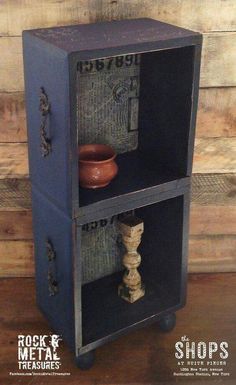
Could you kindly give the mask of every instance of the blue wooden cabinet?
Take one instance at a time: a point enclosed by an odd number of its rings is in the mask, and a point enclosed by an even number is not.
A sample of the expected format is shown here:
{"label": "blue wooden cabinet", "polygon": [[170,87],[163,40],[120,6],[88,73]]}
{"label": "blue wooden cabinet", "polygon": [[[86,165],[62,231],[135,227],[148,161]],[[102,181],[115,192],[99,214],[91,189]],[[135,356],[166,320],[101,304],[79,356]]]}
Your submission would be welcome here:
{"label": "blue wooden cabinet", "polygon": [[[54,330],[61,335],[75,353],[78,366],[88,368],[93,362],[95,348],[123,334],[152,322],[161,321],[162,328],[171,329],[174,325],[174,311],[184,306],[186,294],[189,200],[198,92],[201,48],[201,34],[150,19],[134,19],[90,24],[23,31],[23,43],[30,174],[32,185],[33,220],[35,247],[37,303]],[[117,288],[122,278],[122,269],[116,235],[116,222],[122,214],[132,211],[144,221],[145,230],[140,248],[143,259],[140,268],[146,286],[146,295],[134,304],[128,304],[117,295]],[[79,187],[78,172],[78,144],[93,142],[111,144],[116,148],[119,173],[109,186],[98,190],[87,190]]]}

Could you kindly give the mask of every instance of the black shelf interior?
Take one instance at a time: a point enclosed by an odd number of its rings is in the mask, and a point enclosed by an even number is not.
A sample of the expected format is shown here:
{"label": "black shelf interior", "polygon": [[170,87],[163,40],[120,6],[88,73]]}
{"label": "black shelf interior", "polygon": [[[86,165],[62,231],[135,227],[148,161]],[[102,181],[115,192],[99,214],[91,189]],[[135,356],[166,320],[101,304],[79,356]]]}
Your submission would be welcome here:
{"label": "black shelf interior", "polygon": [[110,336],[116,332],[149,318],[173,307],[178,305],[180,300],[177,292],[168,288],[166,284],[159,284],[154,280],[152,281],[144,276],[143,279],[146,283],[145,287],[146,291],[145,296],[135,303],[130,304],[118,297],[117,290],[119,284],[122,280],[122,273],[117,273],[85,285],[83,289],[83,301],[85,305],[82,312],[83,320],[83,345],[85,345]]}
{"label": "black shelf interior", "polygon": [[127,303],[119,297],[117,292],[119,283],[122,281],[122,276],[123,272],[118,272],[86,284],[82,285],[82,314],[83,346],[104,339],[108,340],[115,333],[127,328],[151,317],[160,314],[165,311],[180,304],[181,294],[181,276],[182,254],[183,196],[177,197],[135,210],[135,214],[144,221],[144,231],[139,249],[142,258],[142,262],[139,270],[146,288],[146,292],[145,296],[134,304]]}
{"label": "black shelf interior", "polygon": [[110,199],[127,194],[140,191],[146,189],[179,179],[180,175],[176,172],[172,172],[166,169],[164,165],[144,158],[143,154],[139,150],[128,152],[117,156],[117,163],[119,168],[119,172],[113,181],[105,188],[92,190],[90,189],[80,188],[79,195],[80,207],[85,206]]}

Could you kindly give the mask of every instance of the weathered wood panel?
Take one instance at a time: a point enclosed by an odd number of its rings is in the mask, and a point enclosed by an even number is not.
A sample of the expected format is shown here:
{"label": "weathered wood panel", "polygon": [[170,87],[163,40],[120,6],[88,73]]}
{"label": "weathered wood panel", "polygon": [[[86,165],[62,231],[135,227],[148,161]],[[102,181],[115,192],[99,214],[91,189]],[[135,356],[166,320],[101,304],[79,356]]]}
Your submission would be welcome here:
{"label": "weathered wood panel", "polygon": [[210,0],[181,0],[183,1],[175,0],[153,0],[144,2],[140,0],[139,3],[143,4],[144,13],[147,6],[147,15],[151,14],[151,17],[167,22],[175,24],[185,28],[187,28],[202,32],[211,31],[235,31],[236,27],[236,20],[235,16],[236,8],[236,4],[234,0]]}
{"label": "weathered wood panel", "polygon": [[22,30],[29,29],[65,25],[89,22],[90,18],[96,12],[97,4],[96,0],[92,6],[93,1],[85,0],[69,0],[65,1],[51,0],[47,1],[47,0],[40,1],[34,0],[30,1],[26,0],[19,0],[15,1],[9,0],[2,0],[0,10],[0,36],[21,36]]}
{"label": "weathered wood panel", "polygon": [[191,236],[189,243],[189,272],[223,272],[236,271],[236,235],[213,235],[211,236]]}
{"label": "weathered wood panel", "polygon": [[74,0],[60,1],[56,0],[42,1],[32,1],[22,0],[18,1],[6,0],[2,0],[0,11],[0,35],[5,36],[19,36],[23,29],[37,28],[105,20],[141,17],[151,17],[166,22],[172,23],[183,27],[205,32],[206,31],[231,31],[236,29],[236,20],[235,16],[236,8],[236,4],[234,0],[189,0],[185,1],[173,0],[132,0],[128,5],[126,0],[111,1],[109,0]]}
{"label": "weathered wood panel", "polygon": [[[200,0],[196,1],[192,0],[183,1],[175,0],[148,0],[144,1],[140,0],[136,0],[129,2],[129,6],[127,6],[127,1],[124,0],[116,1],[103,0],[96,4],[96,20],[109,20],[122,18],[145,17],[149,17],[177,25],[183,27],[203,32],[208,31],[230,31],[235,30],[236,25],[235,20],[236,5],[234,1],[214,0],[209,1],[205,0]],[[215,11],[219,8],[219,12]]]}
{"label": "weathered wood panel", "polygon": [[[214,178],[206,174],[205,178],[202,176],[195,176],[193,184],[191,215],[191,222],[190,233],[193,235],[236,234],[236,200],[235,175],[217,176]],[[16,205],[14,212],[12,206],[10,207],[12,211],[2,207],[0,213],[0,239],[9,239],[13,240],[20,239],[32,239],[31,218],[30,204],[29,191],[29,187],[24,187],[24,191],[22,197],[19,189],[15,188],[14,192],[6,193],[12,189],[5,188],[5,203],[9,206],[9,197],[13,196],[12,205]],[[4,191],[4,185],[0,190]]]}
{"label": "weathered wood panel", "polygon": [[15,276],[21,276],[25,277],[34,275],[34,260],[33,256],[34,250],[32,241],[27,241],[21,240],[23,241],[0,241],[0,276],[14,277]]}
{"label": "weathered wood panel", "polygon": [[17,93],[4,93],[0,94],[0,142],[27,142],[26,123],[25,105],[24,98],[24,94],[21,92]]}
{"label": "weathered wood panel", "polygon": [[24,89],[23,80],[23,68],[22,45],[22,41],[21,37],[0,37],[0,50],[1,54],[0,67],[0,91],[5,92],[10,92],[21,91]]}
{"label": "weathered wood panel", "polygon": [[[194,173],[234,173],[236,170],[236,137],[232,138],[200,138],[196,139],[195,146],[194,160],[193,169]],[[28,164],[27,143],[0,143],[0,179],[9,178],[20,178],[28,176]]]}
{"label": "weathered wood panel", "polygon": [[[217,175],[207,174],[193,175],[191,217],[189,263],[189,270],[193,272],[235,271],[236,261],[236,174]],[[21,276],[33,274],[32,221],[31,223],[30,184],[29,180],[13,180],[9,179],[0,181],[0,258],[3,264],[1,275]],[[16,266],[13,264],[16,259]]]}
{"label": "weathered wood panel", "polygon": [[[205,205],[236,206],[236,174],[193,174],[192,179],[192,204]],[[14,211],[31,210],[31,198],[30,193],[31,191],[29,179],[2,179],[0,182],[0,211]]]}
{"label": "weathered wood panel", "polygon": [[[228,87],[224,88],[212,88],[200,89],[199,104],[198,110],[196,136],[199,137],[229,137],[236,136],[236,87]],[[26,142],[27,140],[24,95],[21,91],[16,93],[0,93],[0,142]]]}
{"label": "weathered wood panel", "polygon": [[236,64],[235,66],[236,58],[236,32],[229,33],[225,32],[220,33],[212,33],[204,35],[203,44],[201,67],[200,87],[205,87],[233,86],[236,86]]}
{"label": "weathered wood panel", "polygon": [[31,188],[29,179],[4,179],[0,181],[0,211],[14,211],[31,210]]}
{"label": "weathered wood panel", "polygon": [[197,138],[195,141],[195,146],[193,168],[193,173],[230,173],[236,171],[236,137],[232,138]]}
{"label": "weathered wood panel", "polygon": [[227,87],[223,88],[212,88],[200,89],[198,111],[197,118],[196,137],[229,137],[236,136],[236,87]]}
{"label": "weathered wood panel", "polygon": [[28,177],[28,158],[27,143],[0,143],[0,180],[7,177],[11,178]]}
{"label": "weathered wood panel", "polygon": [[236,206],[222,206],[212,205],[204,206],[192,204],[191,208],[190,217],[190,235],[217,235],[226,234],[230,235],[232,234],[236,234]]}
{"label": "weathered wood panel", "polygon": [[192,177],[192,193],[191,200],[193,204],[198,205],[207,205],[230,206],[236,206],[236,174],[194,174]]}
{"label": "weathered wood panel", "polygon": [[0,240],[23,240],[28,239],[32,240],[33,237],[32,232],[32,218],[31,211],[13,211],[11,212],[7,211],[0,211]]}
{"label": "weathered wood panel", "polygon": [[[236,271],[236,235],[213,235],[211,236],[190,236],[189,247],[189,272],[229,272]],[[33,241],[27,240],[12,241],[12,240],[0,241],[0,277],[29,277],[34,276],[34,252]]]}
{"label": "weathered wood panel", "polygon": [[[202,87],[233,86],[236,86],[236,68],[235,64],[236,58],[236,32],[226,33],[222,32],[220,33],[216,33],[204,34],[203,50],[201,72],[201,79],[200,83]],[[14,92],[23,91],[24,88],[23,77],[22,42],[20,37],[0,37],[0,44],[1,57],[0,66],[0,92]]]}

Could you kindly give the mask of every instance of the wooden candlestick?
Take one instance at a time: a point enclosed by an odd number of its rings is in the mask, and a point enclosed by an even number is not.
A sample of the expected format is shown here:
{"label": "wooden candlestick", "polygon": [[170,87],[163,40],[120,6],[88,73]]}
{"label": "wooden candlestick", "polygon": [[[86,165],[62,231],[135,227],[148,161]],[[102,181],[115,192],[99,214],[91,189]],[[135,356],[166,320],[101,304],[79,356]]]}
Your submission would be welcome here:
{"label": "wooden candlestick", "polygon": [[144,230],[144,225],[143,221],[133,215],[125,217],[120,223],[119,226],[122,237],[123,243],[125,246],[127,251],[123,257],[123,265],[125,266],[126,270],[123,277],[123,282],[119,285],[118,290],[118,295],[127,301],[132,303],[143,297],[145,293],[145,289],[143,283],[142,285],[141,277],[137,269],[141,262],[141,255],[136,251],[141,241],[141,237]]}

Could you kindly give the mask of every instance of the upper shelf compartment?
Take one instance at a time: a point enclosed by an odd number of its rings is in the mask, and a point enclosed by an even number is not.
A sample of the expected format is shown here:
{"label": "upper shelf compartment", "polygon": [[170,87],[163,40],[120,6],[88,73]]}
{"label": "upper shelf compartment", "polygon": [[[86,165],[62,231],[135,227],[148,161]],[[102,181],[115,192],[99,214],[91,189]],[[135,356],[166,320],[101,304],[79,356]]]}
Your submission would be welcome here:
{"label": "upper shelf compartment", "polygon": [[[174,180],[191,175],[191,165],[198,90],[201,42],[201,35],[195,32],[150,19],[135,19],[23,31],[24,66],[29,150],[30,175],[33,186],[43,194],[69,217],[79,217],[83,208],[89,208],[103,200],[107,207],[114,203],[114,199],[134,193],[140,197],[144,189],[170,183],[166,188],[176,188]],[[82,140],[81,134],[87,132],[82,141],[111,143],[117,151],[120,167],[119,176],[103,191],[78,191],[78,144]],[[42,100],[48,100],[49,108],[45,130],[41,130],[45,117],[38,107]],[[42,149],[46,142],[51,145],[47,155],[42,156]],[[85,121],[91,112],[94,114],[92,126],[89,120]],[[99,81],[102,86],[97,86]]]}
{"label": "upper shelf compartment", "polygon": [[99,143],[111,145],[118,152],[117,160],[119,171],[117,177],[105,188],[93,190],[80,188],[79,195],[79,206],[84,208],[93,204],[93,210],[97,209],[96,203],[103,202],[103,206],[114,205],[118,203],[118,198],[137,199],[143,196],[146,189],[146,195],[162,193],[169,190],[183,187],[188,182],[182,178],[190,176],[192,159],[192,142],[194,126],[193,115],[194,64],[195,52],[195,46],[186,46],[177,48],[105,58],[77,63],[77,126],[78,144]]}

